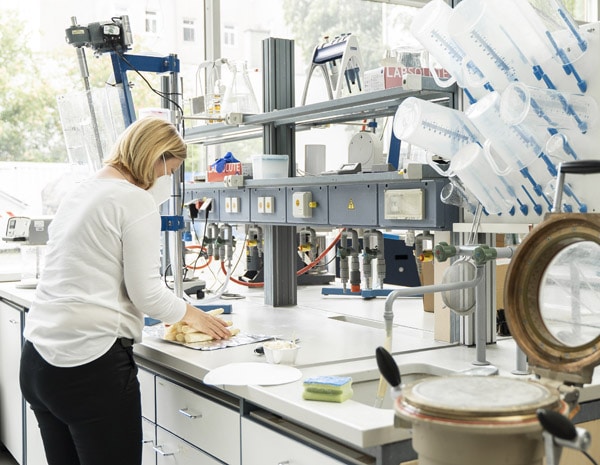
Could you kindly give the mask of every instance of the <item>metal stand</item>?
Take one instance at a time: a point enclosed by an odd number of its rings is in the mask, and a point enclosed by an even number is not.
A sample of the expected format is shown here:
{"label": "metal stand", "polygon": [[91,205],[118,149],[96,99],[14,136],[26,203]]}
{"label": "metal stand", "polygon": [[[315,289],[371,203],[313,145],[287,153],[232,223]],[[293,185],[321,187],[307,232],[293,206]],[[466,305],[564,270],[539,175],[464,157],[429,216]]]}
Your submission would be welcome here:
{"label": "metal stand", "polygon": [[[297,305],[297,283],[295,270],[296,258],[296,236],[295,227],[287,226],[275,226],[269,225],[264,228],[264,262],[265,266],[264,295],[265,304],[275,306]],[[264,112],[294,107],[294,58],[293,41],[282,39],[269,38],[263,41],[263,61],[264,77],[263,86]],[[277,125],[270,123],[264,126],[263,142],[265,153],[270,154],[289,154],[289,176],[294,177],[296,164],[295,155],[295,133],[292,125]]]}

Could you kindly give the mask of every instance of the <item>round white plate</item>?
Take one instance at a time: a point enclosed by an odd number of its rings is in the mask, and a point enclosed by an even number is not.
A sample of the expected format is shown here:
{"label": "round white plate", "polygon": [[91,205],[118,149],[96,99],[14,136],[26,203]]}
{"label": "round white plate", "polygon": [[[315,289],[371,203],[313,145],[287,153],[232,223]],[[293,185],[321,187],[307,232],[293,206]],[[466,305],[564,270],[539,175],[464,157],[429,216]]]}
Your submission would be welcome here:
{"label": "round white plate", "polygon": [[255,362],[246,362],[242,363],[231,363],[212,370],[204,377],[203,382],[209,385],[272,385],[283,384],[295,381],[301,378],[301,371],[294,367],[283,365]]}

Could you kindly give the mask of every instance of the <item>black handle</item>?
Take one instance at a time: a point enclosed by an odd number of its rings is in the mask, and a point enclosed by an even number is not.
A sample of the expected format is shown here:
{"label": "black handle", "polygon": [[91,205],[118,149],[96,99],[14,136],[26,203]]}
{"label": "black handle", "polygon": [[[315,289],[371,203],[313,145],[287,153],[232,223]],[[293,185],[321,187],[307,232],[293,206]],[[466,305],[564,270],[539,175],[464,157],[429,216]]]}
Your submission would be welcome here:
{"label": "black handle", "polygon": [[589,174],[600,173],[600,160],[577,160],[575,161],[563,162],[559,164],[559,169],[561,173],[570,174]]}
{"label": "black handle", "polygon": [[398,387],[401,383],[401,377],[399,369],[391,354],[384,348],[380,346],[376,348],[376,357],[377,363],[379,370],[388,383],[393,387]]}
{"label": "black handle", "polygon": [[543,409],[538,409],[536,413],[538,419],[543,428],[553,436],[566,440],[574,440],[577,436],[577,432],[575,427],[571,421],[560,413],[554,411]]}

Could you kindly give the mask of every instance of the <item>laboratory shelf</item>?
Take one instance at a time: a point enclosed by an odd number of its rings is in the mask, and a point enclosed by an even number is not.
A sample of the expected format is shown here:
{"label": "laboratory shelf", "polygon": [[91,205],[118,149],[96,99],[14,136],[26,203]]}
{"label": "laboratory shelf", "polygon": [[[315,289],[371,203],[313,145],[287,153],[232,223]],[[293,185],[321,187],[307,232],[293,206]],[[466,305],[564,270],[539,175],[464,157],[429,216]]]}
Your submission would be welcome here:
{"label": "laboratory shelf", "polygon": [[268,125],[278,126],[295,125],[296,130],[307,129],[311,127],[344,123],[366,119],[393,115],[402,101],[409,97],[415,97],[447,105],[452,97],[451,89],[439,90],[435,89],[427,90],[406,90],[402,88],[394,88],[384,90],[354,95],[346,97],[253,115],[244,115],[241,125],[229,125],[222,122],[193,127],[186,130],[185,139],[187,143],[214,144],[229,140],[234,137],[238,140],[246,138],[259,137],[262,133],[263,126]]}
{"label": "laboratory shelf", "polygon": [[[439,203],[441,190],[447,182],[446,178],[406,179],[396,171],[385,172],[253,180],[245,180],[244,185],[236,188],[227,187],[222,183],[186,183],[184,190],[184,205],[198,198],[212,198],[212,206],[207,219],[212,222],[243,223],[260,223],[269,225],[353,227],[379,227],[408,229],[450,230],[459,219],[459,208]],[[316,204],[307,217],[294,216],[293,197],[294,192],[308,192]],[[417,193],[419,208],[413,201],[411,208],[415,216],[405,216],[390,214],[390,208],[399,207],[406,198],[402,198],[403,193]],[[261,212],[258,206],[261,198],[270,198],[274,210]],[[388,199],[389,192],[400,195],[400,200]],[[239,208],[233,212],[229,206],[234,199]]]}
{"label": "laboratory shelf", "polygon": [[[318,176],[319,188],[306,179],[299,181],[294,178],[279,179],[271,186],[247,181],[238,191],[226,189],[218,183],[207,183],[202,186],[186,186],[184,204],[196,198],[209,197],[214,202],[206,220],[239,223],[261,223],[266,226],[264,239],[265,303],[274,307],[296,305],[297,278],[295,273],[296,225],[321,225],[442,229],[449,229],[456,220],[456,208],[439,204],[439,192],[446,181],[441,179],[415,180],[416,184],[406,183],[397,173],[387,174],[397,179],[385,179],[385,174],[371,181],[365,174],[354,177]],[[420,90],[397,88],[352,95],[346,97],[298,106],[294,103],[294,42],[286,39],[268,38],[263,41],[263,114],[243,115],[240,125],[230,125],[223,122],[192,127],[185,130],[184,139],[187,143],[208,145],[262,137],[264,154],[288,154],[290,166],[296,166],[295,132],[332,124],[355,124],[359,121],[394,115],[398,107],[406,98],[413,97],[455,107],[456,86],[445,88],[437,87],[431,78],[422,77]],[[293,196],[299,188],[304,199],[311,195],[316,198],[317,210],[308,218],[293,212]],[[418,197],[415,219],[403,199],[404,194]]]}

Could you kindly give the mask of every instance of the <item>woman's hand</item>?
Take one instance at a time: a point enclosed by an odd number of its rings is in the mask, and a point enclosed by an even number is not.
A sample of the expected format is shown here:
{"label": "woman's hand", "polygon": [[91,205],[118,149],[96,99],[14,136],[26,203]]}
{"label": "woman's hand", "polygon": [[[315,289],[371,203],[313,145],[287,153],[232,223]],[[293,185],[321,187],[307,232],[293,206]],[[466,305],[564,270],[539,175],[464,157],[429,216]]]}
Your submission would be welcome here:
{"label": "woman's hand", "polygon": [[228,328],[228,324],[225,320],[202,311],[191,305],[187,304],[186,311],[183,321],[196,330],[209,335],[214,339],[218,340],[231,338],[231,334]]}

